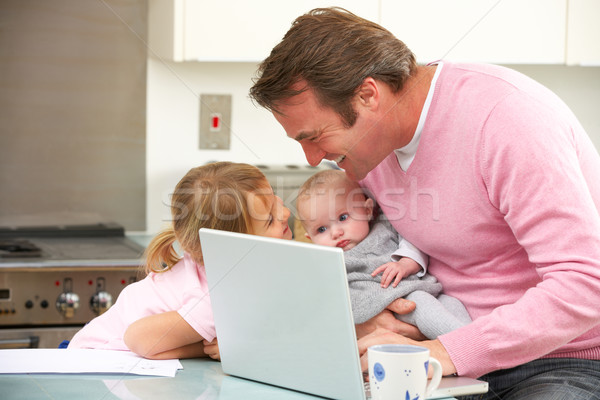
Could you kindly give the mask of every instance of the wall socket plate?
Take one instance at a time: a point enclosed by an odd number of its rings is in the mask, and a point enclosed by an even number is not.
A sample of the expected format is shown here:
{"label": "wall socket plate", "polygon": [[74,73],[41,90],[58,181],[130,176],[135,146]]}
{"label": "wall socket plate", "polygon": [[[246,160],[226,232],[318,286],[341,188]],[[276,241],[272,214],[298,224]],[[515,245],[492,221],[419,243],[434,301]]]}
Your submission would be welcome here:
{"label": "wall socket plate", "polygon": [[200,99],[199,143],[199,149],[230,149],[231,133],[231,111],[232,95],[201,94]]}

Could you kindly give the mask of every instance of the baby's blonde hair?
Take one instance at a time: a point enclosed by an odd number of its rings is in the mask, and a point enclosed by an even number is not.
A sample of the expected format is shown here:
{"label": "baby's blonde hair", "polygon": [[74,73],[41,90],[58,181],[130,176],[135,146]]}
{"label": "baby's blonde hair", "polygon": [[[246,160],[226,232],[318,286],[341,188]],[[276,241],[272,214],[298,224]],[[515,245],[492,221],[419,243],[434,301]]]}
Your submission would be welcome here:
{"label": "baby's blonde hair", "polygon": [[172,222],[171,226],[159,233],[151,242],[145,252],[145,272],[165,272],[178,262],[180,258],[173,246],[177,240],[182,250],[190,254],[196,262],[201,263],[203,259],[198,230],[202,228],[207,228],[244,233],[253,233],[248,202],[248,194],[253,193],[266,195],[271,193],[268,181],[259,169],[249,164],[225,162],[216,162],[191,169],[178,183],[172,196],[171,206]]}
{"label": "baby's blonde hair", "polygon": [[299,190],[296,202],[296,205],[317,193],[321,193],[322,190],[329,190],[337,188],[345,188],[349,191],[355,189],[360,189],[360,186],[355,182],[351,180],[346,176],[345,172],[341,170],[332,169],[330,170],[323,170],[313,175],[303,183]]}
{"label": "baby's blonde hair", "polygon": [[303,217],[300,212],[300,204],[309,200],[316,195],[324,195],[331,191],[336,191],[343,189],[341,193],[345,196],[359,192],[367,197],[358,183],[349,179],[344,171],[332,169],[318,172],[305,181],[300,188],[298,194],[296,201],[296,207],[298,219],[303,223]]}

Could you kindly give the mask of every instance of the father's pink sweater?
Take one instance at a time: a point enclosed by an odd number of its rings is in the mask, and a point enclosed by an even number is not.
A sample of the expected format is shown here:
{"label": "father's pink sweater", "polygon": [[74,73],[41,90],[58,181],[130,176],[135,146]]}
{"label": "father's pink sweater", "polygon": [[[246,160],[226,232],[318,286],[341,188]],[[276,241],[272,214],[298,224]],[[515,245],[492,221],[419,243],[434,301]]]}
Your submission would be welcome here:
{"label": "father's pink sweater", "polygon": [[545,356],[600,359],[600,158],[585,132],[566,105],[547,89],[517,72],[494,66],[445,63],[438,80],[415,158],[406,172],[401,169],[394,154],[390,155],[363,180],[362,184],[373,192],[377,201],[400,234],[430,257],[429,271],[443,284],[444,292],[462,300],[475,322],[439,337],[455,364],[459,375],[478,376],[494,370],[508,368]]}

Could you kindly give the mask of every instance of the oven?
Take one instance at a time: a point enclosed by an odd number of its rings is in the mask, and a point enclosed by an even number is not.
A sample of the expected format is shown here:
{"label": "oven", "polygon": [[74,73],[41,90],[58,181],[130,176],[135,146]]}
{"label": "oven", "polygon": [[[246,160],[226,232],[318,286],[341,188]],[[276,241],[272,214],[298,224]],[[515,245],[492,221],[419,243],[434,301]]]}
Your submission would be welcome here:
{"label": "oven", "polygon": [[106,311],[116,300],[122,289],[139,278],[139,268],[144,247],[125,236],[122,226],[108,223],[86,225],[27,227],[0,227],[0,348],[56,348],[65,340],[69,340],[87,322]]}
{"label": "oven", "polygon": [[273,189],[275,194],[282,199],[286,207],[290,209],[291,213],[289,220],[289,224],[294,234],[294,239],[300,241],[309,241],[304,236],[304,231],[301,225],[296,219],[297,212],[296,207],[296,201],[300,187],[310,176],[320,171],[337,167],[334,163],[324,162],[317,166],[301,165],[290,164],[286,165],[256,165],[266,177]]}

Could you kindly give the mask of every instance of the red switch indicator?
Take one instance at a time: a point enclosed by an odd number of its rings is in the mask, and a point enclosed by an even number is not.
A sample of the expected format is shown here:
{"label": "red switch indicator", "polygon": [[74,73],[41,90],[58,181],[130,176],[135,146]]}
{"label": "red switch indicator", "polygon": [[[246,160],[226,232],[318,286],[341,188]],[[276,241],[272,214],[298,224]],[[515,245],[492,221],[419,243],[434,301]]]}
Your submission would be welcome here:
{"label": "red switch indicator", "polygon": [[199,140],[198,145],[199,149],[215,150],[218,149],[230,149],[231,132],[230,128],[232,121],[231,116],[232,110],[231,106],[232,100],[232,95],[201,94],[200,97],[199,133]]}
{"label": "red switch indicator", "polygon": [[215,132],[216,132],[221,130],[221,114],[217,113],[212,113],[211,116],[210,120],[211,122],[210,131]]}

